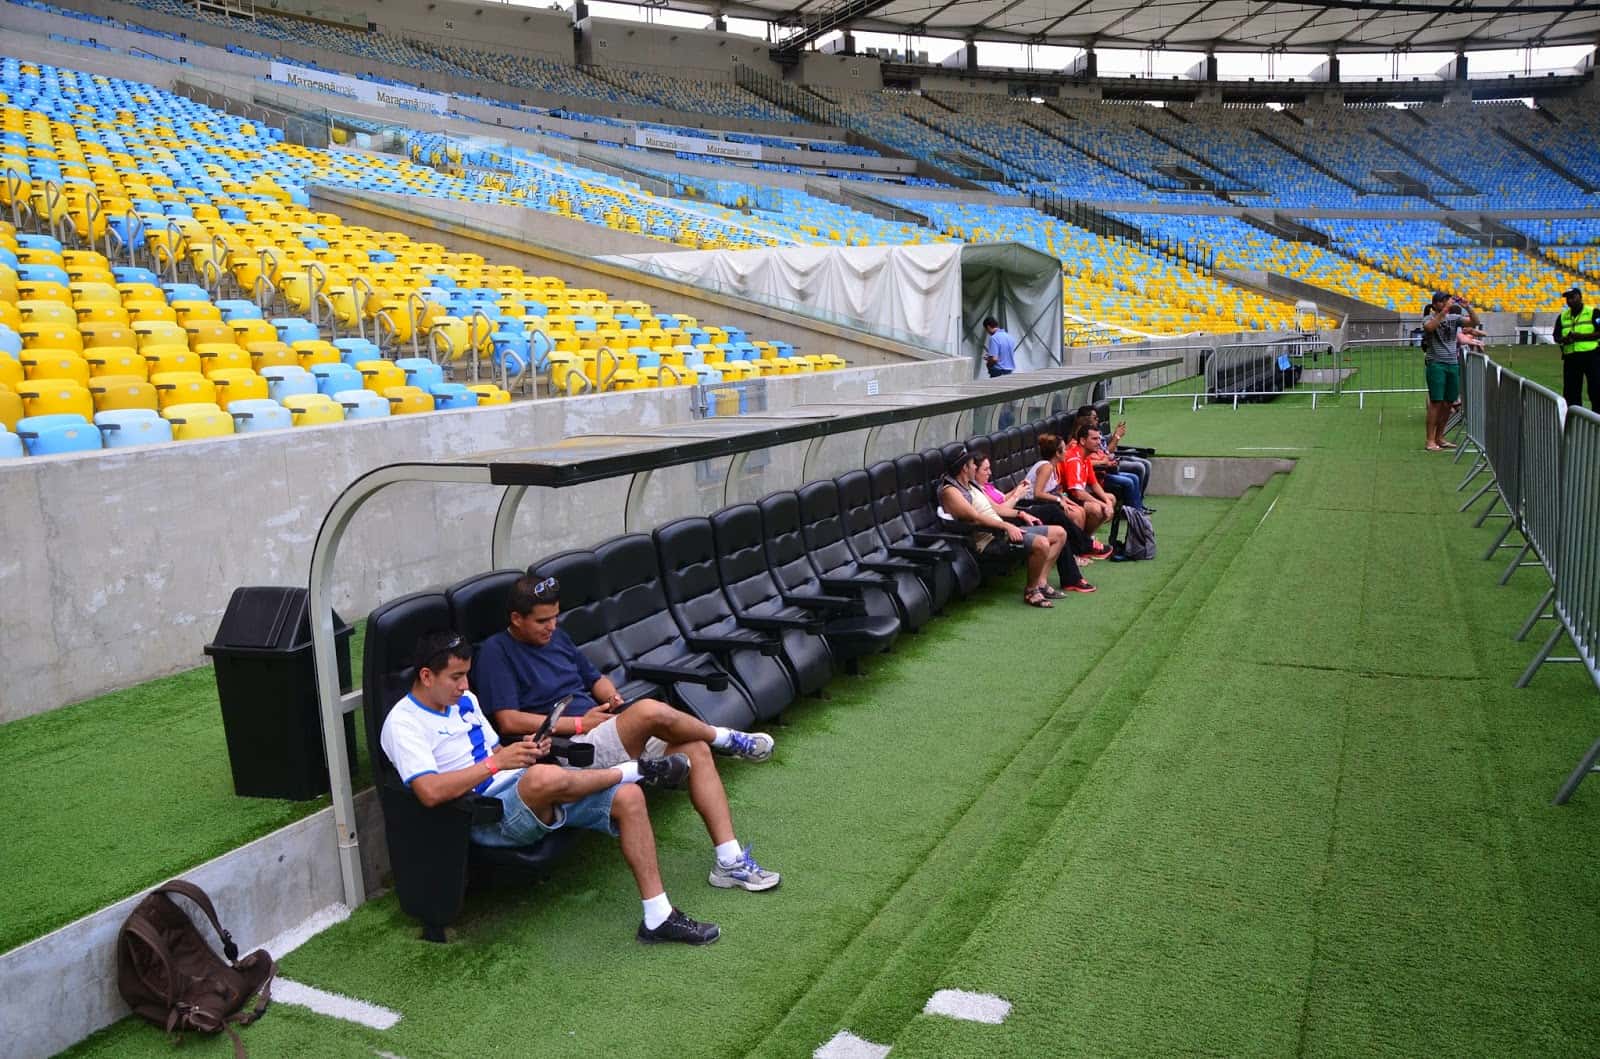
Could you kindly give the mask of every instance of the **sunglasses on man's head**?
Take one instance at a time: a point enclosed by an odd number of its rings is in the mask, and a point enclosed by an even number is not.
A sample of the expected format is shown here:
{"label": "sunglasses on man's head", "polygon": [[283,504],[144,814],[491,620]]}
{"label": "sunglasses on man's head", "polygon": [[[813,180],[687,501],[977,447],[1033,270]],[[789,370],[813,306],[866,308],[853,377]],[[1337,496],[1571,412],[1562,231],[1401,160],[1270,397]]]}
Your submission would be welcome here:
{"label": "sunglasses on man's head", "polygon": [[559,589],[559,583],[556,577],[552,576],[544,579],[533,586],[532,593],[536,596],[542,596],[549,592]]}

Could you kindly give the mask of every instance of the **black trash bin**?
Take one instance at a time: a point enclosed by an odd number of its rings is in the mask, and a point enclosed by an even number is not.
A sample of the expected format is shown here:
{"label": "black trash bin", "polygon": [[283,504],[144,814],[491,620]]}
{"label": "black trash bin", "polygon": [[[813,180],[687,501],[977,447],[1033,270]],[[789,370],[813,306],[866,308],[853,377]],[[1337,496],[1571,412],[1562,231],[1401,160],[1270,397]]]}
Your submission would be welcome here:
{"label": "black trash bin", "polygon": [[[203,651],[212,657],[235,791],[240,796],[308,800],[330,791],[320,720],[307,588],[273,586],[236,588],[213,640]],[[347,693],[352,687],[349,641],[354,629],[334,614],[340,688]],[[352,772],[357,761],[353,714],[344,715],[345,735]]]}

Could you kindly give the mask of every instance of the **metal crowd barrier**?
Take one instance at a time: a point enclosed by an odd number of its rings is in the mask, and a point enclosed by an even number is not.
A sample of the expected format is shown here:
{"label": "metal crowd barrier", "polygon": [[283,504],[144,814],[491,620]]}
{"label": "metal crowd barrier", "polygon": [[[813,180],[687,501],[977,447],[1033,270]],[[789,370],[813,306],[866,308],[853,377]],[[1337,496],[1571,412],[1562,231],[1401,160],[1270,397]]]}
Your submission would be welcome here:
{"label": "metal crowd barrier", "polygon": [[1411,393],[1426,393],[1424,353],[1419,347],[1398,343],[1392,339],[1350,340],[1339,350],[1340,366],[1338,393],[1355,393],[1362,408],[1368,394]]}
{"label": "metal crowd barrier", "polygon": [[1471,351],[1463,359],[1461,378],[1461,396],[1463,404],[1462,424],[1466,444],[1459,446],[1454,461],[1458,463],[1470,443],[1475,454],[1474,466],[1458,488],[1458,492],[1484,469],[1483,442],[1485,427],[1485,407],[1481,398],[1486,389],[1489,361],[1484,353]]}
{"label": "metal crowd barrier", "polygon": [[[1561,507],[1563,528],[1555,579],[1555,609],[1561,625],[1540,652],[1546,656],[1564,629],[1573,641],[1580,661],[1596,684],[1600,686],[1600,416],[1580,407],[1568,408],[1564,426]],[[1554,803],[1564,804],[1600,759],[1600,739],[1587,750],[1558,792]]]}
{"label": "metal crowd barrier", "polygon": [[[1490,558],[1515,528],[1525,541],[1499,581],[1504,585],[1521,565],[1545,567],[1552,584],[1514,638],[1523,641],[1539,620],[1554,619],[1557,624],[1515,684],[1525,688],[1546,662],[1583,663],[1595,685],[1600,688],[1600,416],[1580,407],[1570,408],[1554,393],[1475,353],[1467,355],[1464,374],[1466,437],[1480,447],[1478,463],[1460,489],[1485,468],[1491,478],[1462,509],[1493,489],[1489,508],[1476,521],[1480,526],[1498,502],[1504,502],[1508,524],[1484,558]],[[1564,805],[1590,772],[1600,771],[1600,742],[1597,738],[1565,780],[1553,802]],[[1556,657],[1551,654],[1564,635],[1570,638],[1577,650],[1574,656]],[[1525,561],[1531,551],[1537,561]]]}

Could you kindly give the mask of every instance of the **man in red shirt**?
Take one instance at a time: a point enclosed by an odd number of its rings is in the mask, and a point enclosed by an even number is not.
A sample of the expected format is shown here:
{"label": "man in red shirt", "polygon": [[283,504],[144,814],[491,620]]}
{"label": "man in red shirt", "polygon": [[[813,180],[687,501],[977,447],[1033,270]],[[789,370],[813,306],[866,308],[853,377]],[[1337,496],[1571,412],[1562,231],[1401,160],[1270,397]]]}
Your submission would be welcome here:
{"label": "man in red shirt", "polygon": [[1114,500],[1097,482],[1090,453],[1099,452],[1101,443],[1098,429],[1087,422],[1080,422],[1058,468],[1058,475],[1064,492],[1084,509],[1086,532],[1093,533],[1098,527],[1111,519],[1114,512]]}

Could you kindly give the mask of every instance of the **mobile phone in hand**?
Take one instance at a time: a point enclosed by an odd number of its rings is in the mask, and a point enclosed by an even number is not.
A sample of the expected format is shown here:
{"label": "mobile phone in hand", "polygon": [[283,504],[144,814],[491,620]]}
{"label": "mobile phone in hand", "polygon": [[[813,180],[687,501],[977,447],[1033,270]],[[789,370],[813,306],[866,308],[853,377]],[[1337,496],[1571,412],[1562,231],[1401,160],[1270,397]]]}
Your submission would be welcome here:
{"label": "mobile phone in hand", "polygon": [[554,703],[541,725],[532,738],[537,742],[544,739],[552,734],[556,721],[562,716],[573,700],[574,696],[569,695]]}

